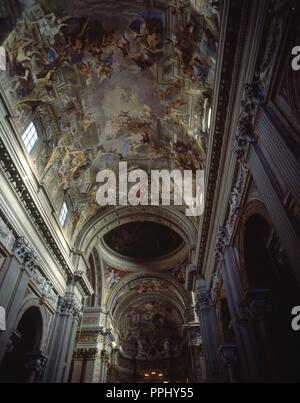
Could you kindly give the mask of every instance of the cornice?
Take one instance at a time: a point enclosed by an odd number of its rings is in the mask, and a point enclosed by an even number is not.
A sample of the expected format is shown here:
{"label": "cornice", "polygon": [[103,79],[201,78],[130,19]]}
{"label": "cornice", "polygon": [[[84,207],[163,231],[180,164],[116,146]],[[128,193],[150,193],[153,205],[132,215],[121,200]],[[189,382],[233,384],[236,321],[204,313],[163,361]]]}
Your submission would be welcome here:
{"label": "cornice", "polygon": [[59,249],[44,219],[38,209],[26,185],[24,180],[18,171],[17,167],[9,153],[2,138],[0,138],[0,153],[1,169],[4,173],[6,178],[17,195],[19,200],[31,218],[36,227],[43,238],[47,246],[52,253],[61,270],[64,272],[66,277],[72,277],[73,271],[67,263]]}
{"label": "cornice", "polygon": [[191,250],[195,247],[197,238],[197,231],[193,222],[182,213],[172,206],[145,206],[135,207],[129,206],[123,207],[117,206],[101,216],[94,217],[88,224],[83,227],[81,233],[76,242],[77,252],[84,254],[87,259],[95,244],[99,244],[102,236],[117,227],[128,222],[141,221],[150,221],[162,224],[170,228],[179,234]]}
{"label": "cornice", "polygon": [[[235,57],[234,69],[238,73],[232,77],[230,103],[233,104],[231,111],[228,107],[220,153],[226,154],[226,158],[218,163],[218,172],[216,178],[217,183],[210,195],[207,214],[208,222],[207,228],[202,227],[201,240],[202,244],[199,250],[199,270],[208,272],[207,277],[211,274],[215,264],[222,259],[224,245],[232,242],[238,212],[242,202],[249,178],[247,162],[252,144],[257,142],[257,135],[255,130],[258,107],[266,102],[276,63],[276,56],[282,43],[284,28],[283,21],[288,22],[288,12],[282,13],[283,8],[287,9],[288,4],[292,11],[294,2],[286,0],[270,0],[265,2],[253,1],[249,8],[247,19],[243,23],[244,9],[243,13]],[[214,131],[211,149],[214,149],[215,133]],[[214,196],[216,186],[218,189],[219,197]],[[219,102],[216,108],[216,116],[218,116]],[[222,87],[222,74],[219,78]],[[233,142],[233,149],[229,148]],[[208,210],[212,206],[211,212]],[[217,235],[218,227],[220,231]]]}
{"label": "cornice", "polygon": [[80,273],[75,273],[75,269],[66,259],[60,249],[46,222],[38,208],[29,190],[5,144],[4,140],[0,137],[0,168],[4,175],[7,181],[17,197],[20,203],[24,208],[38,232],[41,236],[62,274],[68,280],[74,279],[82,290],[84,294],[89,295],[91,294],[90,286],[86,277]]}
{"label": "cornice", "polygon": [[117,269],[129,272],[133,272],[138,273],[141,271],[151,270],[156,271],[166,271],[170,270],[170,267],[174,267],[184,262],[188,256],[189,250],[187,245],[183,242],[181,243],[179,247],[170,253],[156,258],[143,259],[133,258],[120,254],[111,249],[107,244],[102,237],[98,242],[99,248],[101,256],[108,264]]}
{"label": "cornice", "polygon": [[212,120],[211,135],[209,146],[206,171],[209,173],[206,179],[206,196],[204,213],[200,225],[198,251],[198,270],[202,271],[203,264],[211,225],[213,208],[218,179],[220,172],[220,163],[223,143],[225,136],[229,108],[232,95],[232,86],[236,84],[233,80],[234,74],[238,72],[238,65],[240,61],[242,49],[238,46],[246,26],[241,26],[244,19],[247,14],[249,5],[243,1],[231,0],[223,2],[222,17],[223,24],[221,27],[218,56],[218,62],[216,71],[214,95],[213,105],[215,105],[215,112]]}

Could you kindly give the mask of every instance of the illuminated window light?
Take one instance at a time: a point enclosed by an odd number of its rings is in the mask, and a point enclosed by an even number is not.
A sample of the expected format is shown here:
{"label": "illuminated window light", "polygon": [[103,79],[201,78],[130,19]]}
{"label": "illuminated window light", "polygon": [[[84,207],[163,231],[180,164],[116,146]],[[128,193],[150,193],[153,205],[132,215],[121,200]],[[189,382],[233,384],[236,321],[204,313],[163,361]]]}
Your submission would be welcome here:
{"label": "illuminated window light", "polygon": [[38,136],[37,131],[35,126],[32,121],[23,134],[22,137],[23,142],[29,154],[30,153],[31,153],[33,149],[33,148],[38,140]]}
{"label": "illuminated window light", "polygon": [[64,226],[64,224],[65,224],[68,212],[68,210],[66,202],[64,202],[59,215],[59,221],[62,226]]}
{"label": "illuminated window light", "polygon": [[208,119],[208,130],[210,128],[211,120],[211,114],[212,110],[213,109],[209,108]]}

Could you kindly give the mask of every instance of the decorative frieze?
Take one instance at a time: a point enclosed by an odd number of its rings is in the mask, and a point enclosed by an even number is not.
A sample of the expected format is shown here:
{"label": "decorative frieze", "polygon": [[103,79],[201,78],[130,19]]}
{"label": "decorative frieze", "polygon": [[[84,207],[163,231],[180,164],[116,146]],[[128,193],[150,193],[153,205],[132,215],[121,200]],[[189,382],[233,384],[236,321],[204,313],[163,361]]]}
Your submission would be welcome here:
{"label": "decorative frieze", "polygon": [[81,360],[84,359],[95,360],[98,358],[107,363],[111,362],[110,361],[111,355],[109,351],[108,350],[95,347],[91,347],[89,348],[77,348],[74,350],[73,359]]}
{"label": "decorative frieze", "polygon": [[52,304],[56,304],[57,296],[53,289],[53,285],[41,274],[39,270],[35,267],[33,271],[32,270],[31,280],[32,284],[37,288],[41,295],[44,300],[46,300]]}
{"label": "decorative frieze", "polygon": [[100,350],[97,348],[77,348],[74,352],[73,358],[76,359],[96,359],[100,357],[101,357],[101,350]]}
{"label": "decorative frieze", "polygon": [[17,237],[17,238],[14,243],[12,250],[12,254],[16,256],[21,263],[27,262],[28,263],[30,262],[30,258],[32,255],[32,251],[24,237]]}
{"label": "decorative frieze", "polygon": [[11,252],[12,249],[15,241],[15,236],[13,232],[4,221],[0,216],[0,241],[9,252]]}
{"label": "decorative frieze", "polygon": [[211,294],[214,301],[217,299],[218,293],[221,283],[222,278],[221,271],[221,267],[220,264],[212,277],[211,286]]}
{"label": "decorative frieze", "polygon": [[99,321],[99,316],[95,316],[97,317],[84,317],[82,323],[84,324],[82,325],[93,326],[98,325]]}
{"label": "decorative frieze", "polygon": [[52,304],[55,304],[57,298],[56,294],[53,289],[53,286],[47,278],[41,273],[39,264],[39,260],[33,251],[29,244],[24,237],[17,237],[12,248],[12,252],[17,258],[30,275],[30,282],[36,290],[40,295],[42,299],[46,300]]}
{"label": "decorative frieze", "polygon": [[257,83],[251,83],[253,84],[246,83],[244,86],[245,91],[245,95],[243,100],[241,104],[241,110],[240,115],[238,120],[236,136],[235,141],[233,148],[236,155],[237,155],[238,161],[242,162],[244,161],[249,144],[256,141],[254,133],[254,122],[258,107],[262,99],[262,96],[259,87]]}
{"label": "decorative frieze", "polygon": [[97,344],[104,343],[105,337],[105,332],[102,330],[97,330],[95,331],[81,331],[80,334],[77,339],[77,343],[82,344]]}
{"label": "decorative frieze", "polygon": [[33,250],[30,249],[25,253],[23,263],[24,266],[31,275],[37,269],[39,261]]}
{"label": "decorative frieze", "polygon": [[238,210],[240,209],[243,192],[245,188],[245,183],[246,185],[249,170],[243,164],[239,164],[239,170],[235,184],[233,186],[229,202],[229,212],[226,224],[227,229],[229,237],[232,235],[233,228],[236,221],[237,215]]}
{"label": "decorative frieze", "polygon": [[236,180],[232,188],[229,201],[229,210],[227,218],[225,225],[219,227],[219,231],[216,238],[215,255],[215,259],[217,263],[223,262],[225,247],[229,244],[237,218],[237,215],[240,208],[243,194],[247,181],[248,174],[249,170],[245,167],[244,163],[240,160],[239,166],[239,170],[237,175]]}
{"label": "decorative frieze", "polygon": [[229,240],[229,236],[228,231],[226,226],[222,226],[218,228],[220,229],[219,230],[217,235],[217,239],[215,249],[215,258],[217,262],[221,262],[223,260],[224,256],[224,254],[225,246],[228,245]]}
{"label": "decorative frieze", "polygon": [[229,211],[227,219],[225,225],[220,227],[216,238],[215,255],[215,259],[218,264],[222,262],[224,258],[224,254],[225,248],[230,242],[231,237],[233,233],[234,228],[237,218],[238,212],[240,208],[243,194],[247,181],[248,174],[249,170],[241,163],[239,165],[239,169],[236,181],[232,189],[229,202]]}

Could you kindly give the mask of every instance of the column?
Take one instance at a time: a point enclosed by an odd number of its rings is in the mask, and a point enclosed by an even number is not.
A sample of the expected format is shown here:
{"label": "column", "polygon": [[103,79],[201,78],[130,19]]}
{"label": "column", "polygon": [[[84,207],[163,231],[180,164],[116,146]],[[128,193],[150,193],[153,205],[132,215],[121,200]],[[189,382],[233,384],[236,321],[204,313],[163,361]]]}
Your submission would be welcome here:
{"label": "column", "polygon": [[108,351],[104,350],[102,350],[101,352],[101,356],[100,375],[100,383],[106,383],[108,382],[108,378],[109,360],[109,355]]}
{"label": "column", "polygon": [[111,336],[110,332],[101,328],[90,330],[81,328],[77,340],[76,348],[73,355],[73,368],[71,382],[90,383],[97,383],[106,382],[107,378],[110,374],[107,369],[112,370],[113,360],[112,346],[110,338]]}
{"label": "column", "polygon": [[218,349],[219,342],[217,322],[215,310],[210,292],[206,287],[203,279],[198,276],[196,283],[197,314],[198,314],[200,321],[201,334],[203,339],[203,346],[206,368],[206,378],[205,382],[220,382],[224,380],[223,370]]}
{"label": "column", "polygon": [[74,353],[73,357],[72,370],[70,382],[73,383],[80,383],[82,382],[81,375],[84,368],[83,366],[84,360],[84,353],[81,351],[76,350]]}
{"label": "column", "polygon": [[234,332],[236,338],[237,350],[239,355],[242,368],[242,377],[248,381],[253,381],[253,382],[261,380],[262,374],[262,361],[257,353],[257,346],[248,309],[244,302],[244,298],[237,261],[236,260],[235,249],[230,246],[226,246],[224,253],[224,260],[222,263],[222,270],[224,285]]}
{"label": "column", "polygon": [[108,373],[108,382],[111,383],[118,383],[119,378],[119,374],[117,362],[117,356],[119,351],[119,347],[117,346],[113,348],[111,352],[111,358],[110,365]]}
{"label": "column", "polygon": [[102,362],[101,357],[101,351],[98,351],[100,350],[96,348],[92,348],[87,350],[86,355],[85,374],[84,372],[83,381],[85,383],[98,383],[100,382],[101,372],[101,366]]}
{"label": "column", "polygon": [[199,383],[203,381],[202,367],[201,358],[202,352],[203,354],[202,347],[202,340],[200,332],[200,327],[198,322],[194,322],[183,326],[186,332],[188,347],[187,355],[188,371],[189,378],[192,383]]}
{"label": "column", "polygon": [[65,296],[59,298],[57,310],[55,317],[54,330],[52,343],[49,355],[49,363],[46,371],[45,378],[45,382],[60,383],[68,381],[69,373],[74,347],[77,328],[81,315],[81,309],[75,299],[74,293],[72,291],[65,293]]}

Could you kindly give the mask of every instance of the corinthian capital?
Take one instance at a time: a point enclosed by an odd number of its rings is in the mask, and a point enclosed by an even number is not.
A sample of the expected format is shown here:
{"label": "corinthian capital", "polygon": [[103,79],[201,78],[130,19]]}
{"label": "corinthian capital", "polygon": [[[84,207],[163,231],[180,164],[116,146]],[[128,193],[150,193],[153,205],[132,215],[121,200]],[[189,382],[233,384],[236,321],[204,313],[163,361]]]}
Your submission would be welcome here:
{"label": "corinthian capital", "polygon": [[202,277],[198,276],[196,282],[196,286],[195,291],[197,304],[196,302],[196,308],[197,312],[208,308],[212,306],[213,302],[211,292],[207,289],[204,281]]}
{"label": "corinthian capital", "polygon": [[64,297],[59,297],[58,306],[58,310],[61,315],[66,316],[72,317],[74,321],[79,322],[80,319],[82,314],[81,309],[79,305],[76,301],[73,293],[66,293]]}

